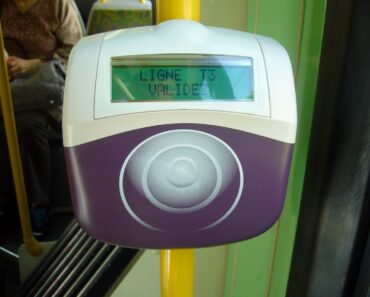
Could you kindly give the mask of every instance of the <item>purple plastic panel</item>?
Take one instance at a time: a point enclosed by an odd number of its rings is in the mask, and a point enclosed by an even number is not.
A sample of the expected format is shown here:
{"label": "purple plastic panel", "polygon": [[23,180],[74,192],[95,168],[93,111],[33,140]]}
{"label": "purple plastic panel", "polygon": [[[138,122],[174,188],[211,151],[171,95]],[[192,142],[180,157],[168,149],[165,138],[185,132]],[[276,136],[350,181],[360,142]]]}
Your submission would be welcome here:
{"label": "purple plastic panel", "polygon": [[[293,145],[232,129],[213,126],[189,124],[177,124],[151,127],[136,130],[109,137],[74,147],[65,149],[75,215],[80,224],[91,236],[103,241],[124,246],[142,248],[170,248],[211,246],[239,241],[255,236],[269,229],[278,219],[283,206],[292,155]],[[198,186],[199,199],[189,189],[188,184],[196,185],[191,176],[180,186],[172,201],[168,191],[173,185],[166,185],[172,174],[176,177],[177,171],[172,172],[164,162],[174,154],[181,155],[176,162],[180,164],[180,169],[192,163],[186,155],[193,150],[210,157],[202,163],[202,156],[195,164],[198,179],[202,179],[205,186]],[[164,143],[173,141],[172,134],[179,135],[180,147],[177,142],[170,149],[164,148],[161,152],[160,144],[153,135],[165,138]],[[218,188],[217,195],[212,196],[211,189],[206,188],[214,183]],[[211,170],[223,173],[219,179],[213,175],[205,177]],[[206,140],[197,145],[192,145],[204,136]],[[147,153],[156,155],[142,158]],[[214,162],[221,158],[227,161]],[[194,172],[191,165],[189,171]],[[155,197],[150,198],[153,192]]]}

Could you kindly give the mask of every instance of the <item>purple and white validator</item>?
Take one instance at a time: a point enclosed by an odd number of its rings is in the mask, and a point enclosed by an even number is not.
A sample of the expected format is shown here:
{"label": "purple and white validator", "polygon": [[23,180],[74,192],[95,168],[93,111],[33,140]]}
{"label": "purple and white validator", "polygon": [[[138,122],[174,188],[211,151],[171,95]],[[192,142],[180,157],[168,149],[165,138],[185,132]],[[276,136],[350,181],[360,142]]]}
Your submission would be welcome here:
{"label": "purple and white validator", "polygon": [[[296,107],[293,76],[288,55],[278,43],[271,39],[238,31],[206,27],[193,21],[170,21],[157,26],[119,31],[91,36],[83,39],[75,48],[70,59],[65,91],[63,128],[65,152],[75,215],[82,227],[92,236],[103,241],[124,246],[142,248],[175,248],[211,246],[244,240],[258,235],[270,228],[278,219],[283,208],[296,134]],[[188,94],[178,92],[180,86],[202,86]],[[153,86],[165,86],[166,92],[152,92]],[[151,39],[150,47],[142,44]],[[212,78],[203,74],[212,73]],[[173,79],[170,73],[176,73]]]}

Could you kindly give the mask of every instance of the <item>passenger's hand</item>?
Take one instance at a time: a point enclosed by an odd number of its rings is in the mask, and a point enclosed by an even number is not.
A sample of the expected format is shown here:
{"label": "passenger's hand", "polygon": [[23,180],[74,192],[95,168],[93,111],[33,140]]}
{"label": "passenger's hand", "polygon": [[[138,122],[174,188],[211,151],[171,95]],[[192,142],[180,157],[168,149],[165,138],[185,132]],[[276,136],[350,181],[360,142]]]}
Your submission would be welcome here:
{"label": "passenger's hand", "polygon": [[12,79],[27,75],[36,69],[38,65],[42,63],[43,62],[39,59],[30,59],[28,60],[13,56],[9,56],[7,61],[8,71],[8,72],[10,79]]}

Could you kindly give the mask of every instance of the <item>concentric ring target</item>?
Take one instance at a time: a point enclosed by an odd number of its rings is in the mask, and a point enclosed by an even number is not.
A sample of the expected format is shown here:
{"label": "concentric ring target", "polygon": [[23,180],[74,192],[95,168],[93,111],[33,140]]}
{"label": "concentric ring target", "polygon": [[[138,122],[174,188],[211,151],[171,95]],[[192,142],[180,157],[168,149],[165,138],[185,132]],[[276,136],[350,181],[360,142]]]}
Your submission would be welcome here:
{"label": "concentric ring target", "polygon": [[[163,224],[158,223],[162,216],[158,211],[162,211],[164,224],[174,219],[178,223],[179,215],[188,222],[191,216],[202,216],[208,213],[207,209],[215,203],[222,206],[222,210],[212,211],[214,218],[199,219],[200,223],[197,229],[201,229],[216,225],[225,219],[235,208],[240,198],[243,186],[243,171],[239,160],[234,152],[225,142],[210,134],[194,130],[171,130],[153,136],[138,144],[125,160],[120,173],[120,191],[123,202],[127,210],[133,218],[141,224],[152,229],[163,229]],[[215,202],[220,197],[229,196],[224,193],[226,189],[235,196],[228,199],[227,203]],[[148,221],[154,221],[162,227],[157,228],[156,224]],[[150,215],[150,213],[156,213],[155,218]],[[148,207],[155,210],[148,212]]]}
{"label": "concentric ring target", "polygon": [[154,205],[161,209],[172,212],[191,212],[206,206],[217,196],[221,188],[222,178],[220,166],[215,158],[202,148],[191,145],[178,145],[163,149],[153,156],[148,162],[144,170],[142,179],[143,189],[146,196]]}

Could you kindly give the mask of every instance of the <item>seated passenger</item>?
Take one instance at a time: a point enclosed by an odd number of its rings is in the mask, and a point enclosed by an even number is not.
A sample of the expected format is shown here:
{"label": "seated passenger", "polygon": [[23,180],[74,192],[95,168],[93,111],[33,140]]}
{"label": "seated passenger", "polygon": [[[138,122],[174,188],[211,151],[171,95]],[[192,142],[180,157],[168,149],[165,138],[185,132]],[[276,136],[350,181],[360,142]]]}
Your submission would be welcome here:
{"label": "seated passenger", "polygon": [[[66,65],[72,47],[82,36],[82,29],[76,12],[68,0],[0,0],[0,11],[1,23],[3,31],[5,48],[9,56],[7,60],[8,72],[10,80],[15,80],[20,77],[24,77],[37,70],[42,63],[55,59],[61,60]],[[29,108],[15,113],[21,158],[23,165],[27,193],[30,210],[33,234],[40,239],[49,230],[48,217],[48,211],[50,204],[50,174],[51,170],[49,144],[48,140],[51,134],[61,133],[61,106],[54,106],[45,110]],[[3,120],[0,118],[0,198],[8,197],[14,192],[6,143]]]}

